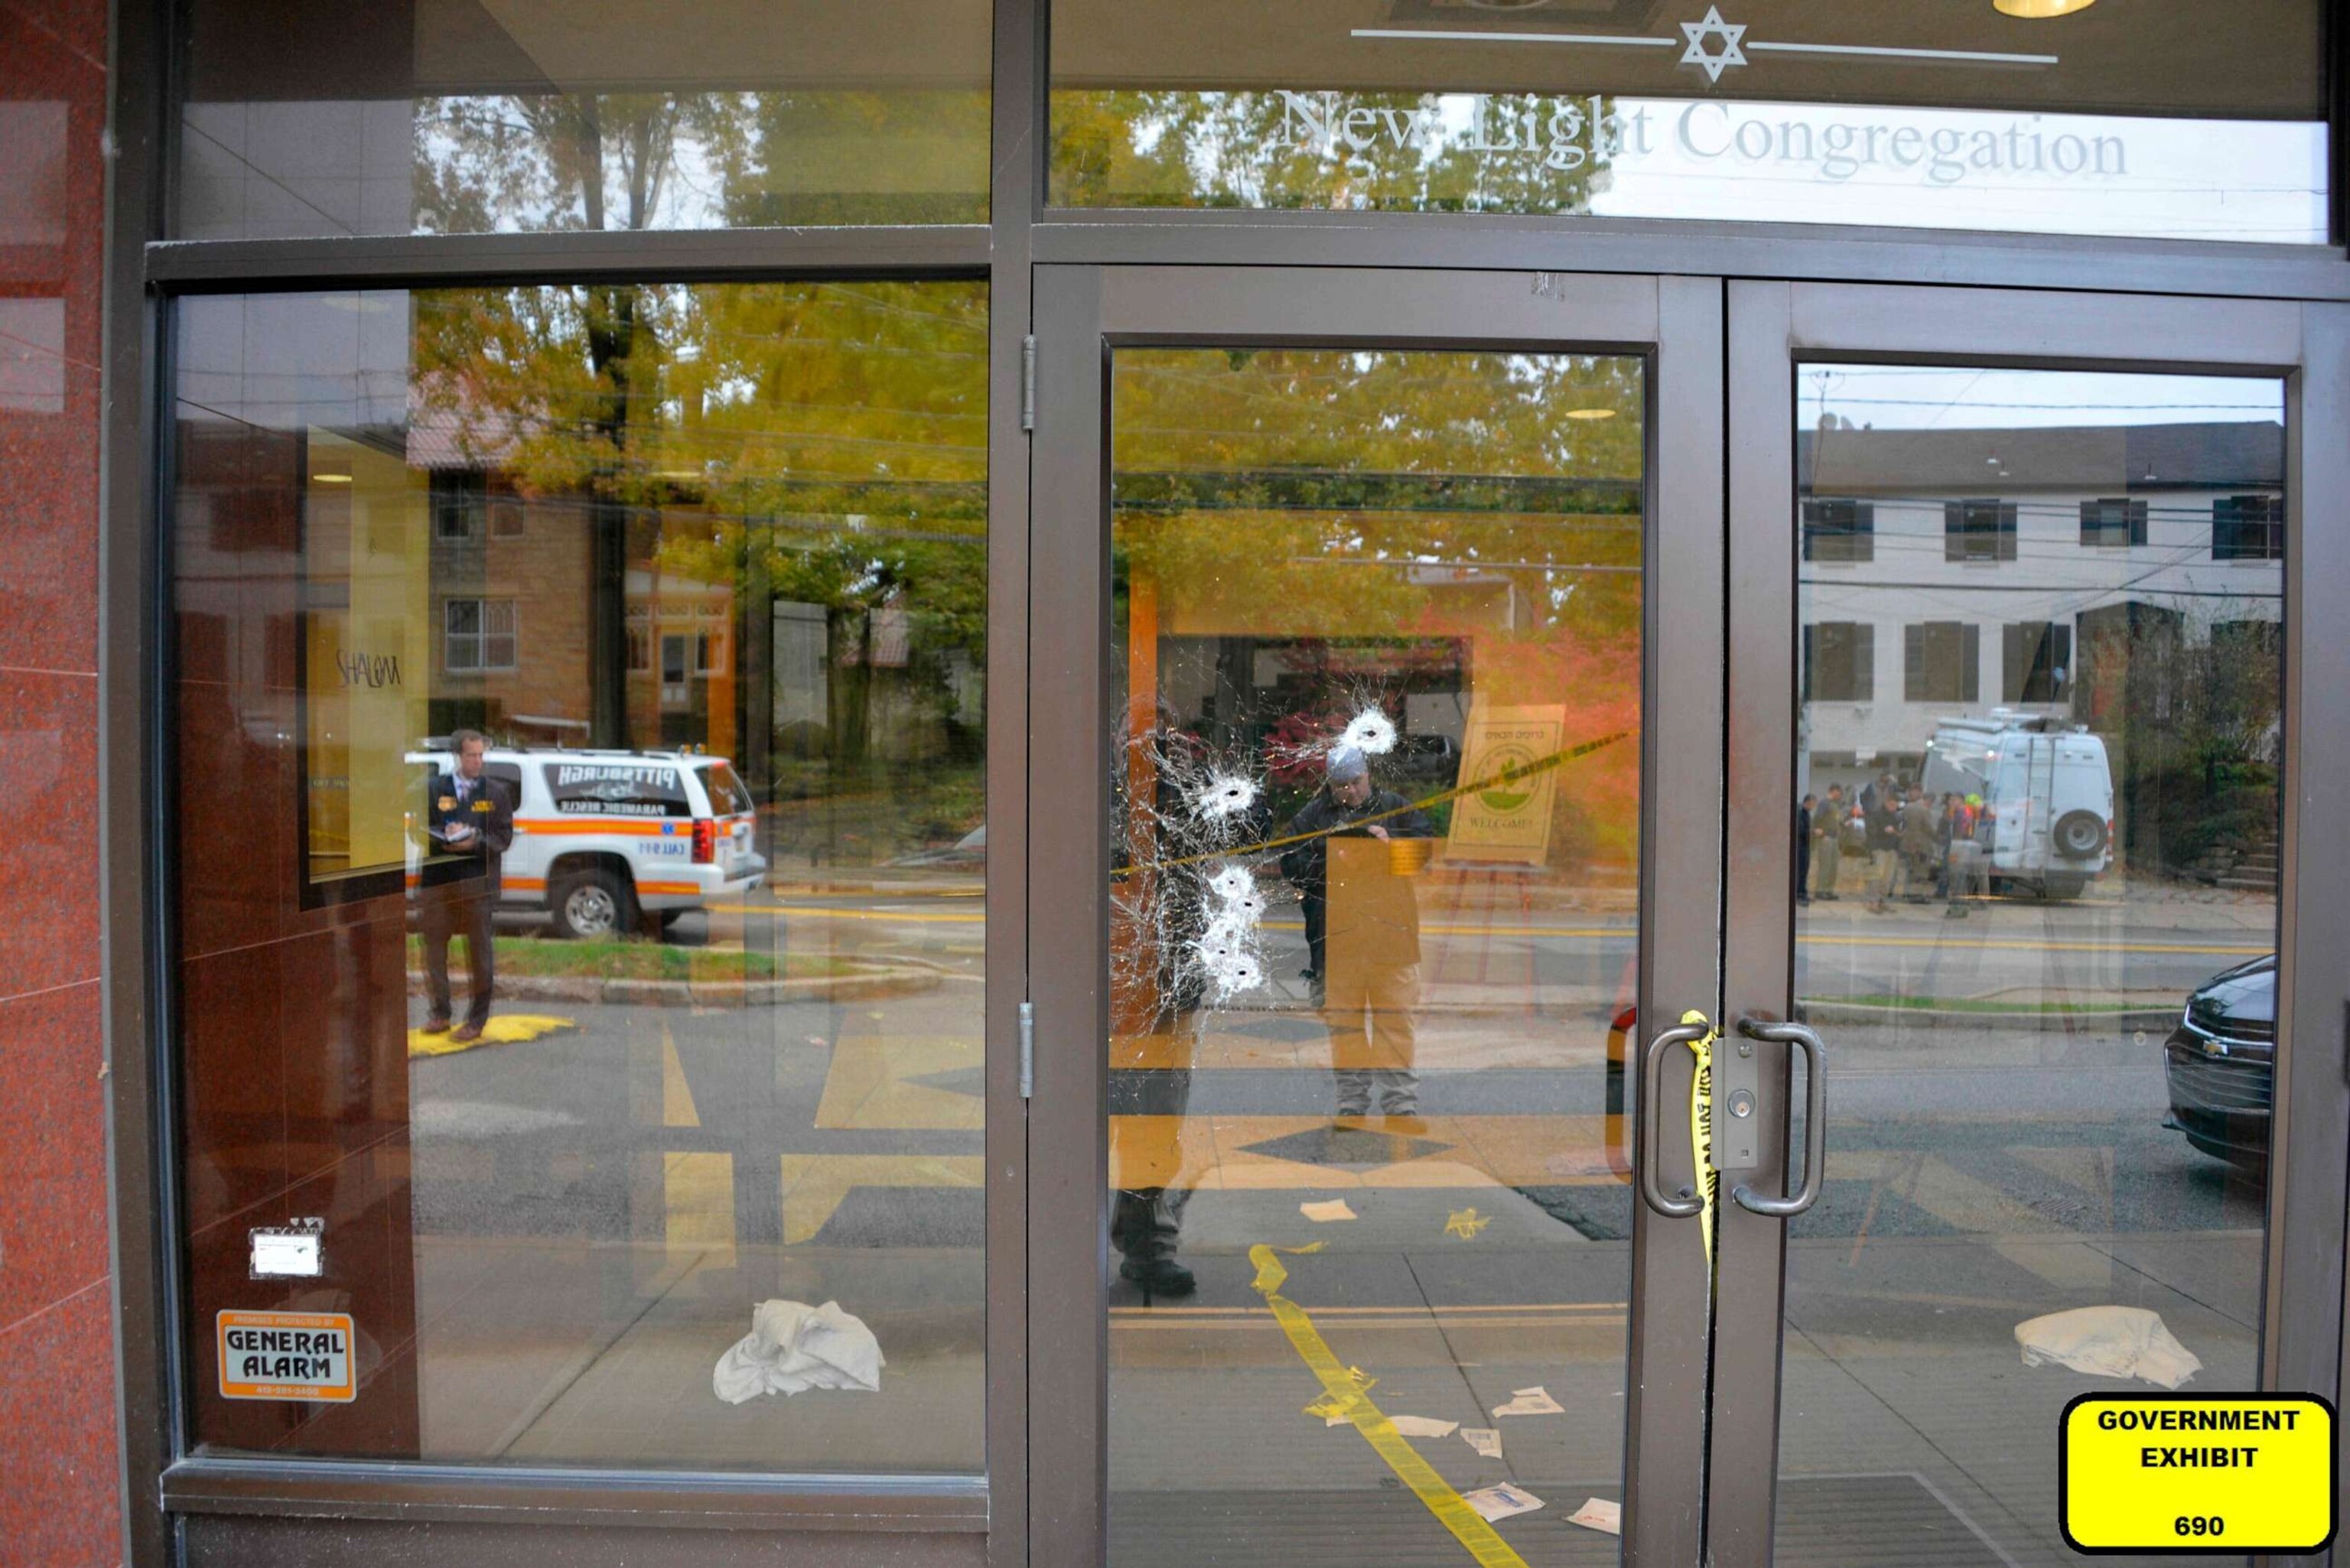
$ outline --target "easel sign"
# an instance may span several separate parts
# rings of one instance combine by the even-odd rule
[[[1482,784],[1484,787],[1468,790],[1455,800],[1446,843],[1446,860],[1540,866],[1547,863],[1557,784],[1557,768],[1537,765],[1554,758],[1560,748],[1565,712],[1562,706],[1494,707],[1473,703],[1463,747],[1461,784]]]

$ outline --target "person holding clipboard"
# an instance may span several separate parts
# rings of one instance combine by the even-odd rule
[[[505,785],[484,774],[484,737],[476,732],[461,729],[451,737],[457,770],[432,782],[428,824],[432,852],[438,859],[463,861],[454,880],[427,894],[421,907],[420,920],[430,992],[430,1011],[422,1033],[438,1033],[452,1030],[452,1010],[447,953],[452,935],[463,934],[466,940],[472,993],[467,1021],[452,1036],[459,1044],[479,1040],[490,1016],[494,980],[492,912],[499,894],[502,855],[512,844],[514,801]]]

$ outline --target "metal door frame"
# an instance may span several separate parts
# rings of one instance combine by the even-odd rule
[[[1639,1014],[1647,1030],[1690,1007],[1712,1012],[1718,992],[1724,644],[1722,288],[1715,278],[1359,269],[1044,265],[1035,270],[1035,429],[1031,459],[1031,712],[1029,801],[1030,996],[1035,1008],[1036,1061],[1030,1123],[1029,1409],[1052,1414],[1031,1428],[1028,1466],[1032,1562],[1099,1564],[1107,1552],[1107,1074],[1111,701],[1108,367],[1111,351],[1128,346],[1317,346],[1638,352],[1649,358]],[[1705,1407],[1707,1276],[1692,1223],[1658,1219],[1635,1203],[1627,1379],[1625,1563],[1681,1565],[1697,1562]],[[1686,1138],[1668,1131],[1657,1158],[1668,1185],[1690,1180]]]
[[[1734,282],[1729,287],[1730,731],[1723,1012],[1787,1016],[1794,924],[1786,812],[1794,776],[1798,625],[1794,452],[1796,365],[1815,358],[2279,376],[2286,381],[2285,751],[2281,847],[2279,1044],[2262,1311],[2262,1386],[2336,1397],[2344,1306],[2345,1166],[2350,1156],[2350,1088],[2345,1082],[2345,964],[2350,935],[2350,683],[2340,679],[2342,627],[2350,624],[2350,459],[2338,436],[2350,423],[2350,308],[2333,304],[1776,282]],[[1721,1568],[1762,1568],[1771,1558],[1779,1431],[1786,1222],[1723,1205],[1708,1505],[1708,1559]],[[1784,1129],[1789,1111],[1787,1047],[1761,1044],[1763,1126]],[[1785,1190],[1784,1136],[1766,1139],[1752,1185],[1765,1193]]]

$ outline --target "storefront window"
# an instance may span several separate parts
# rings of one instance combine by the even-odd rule
[[[548,287],[196,297],[178,306],[172,546],[177,673],[178,1016],[192,1438],[199,1450],[764,1471],[976,1472],[982,1468],[985,641],[985,287],[974,282]]]
[[[733,0],[686,6],[615,0],[586,9],[538,0],[486,5],[469,0],[257,8],[224,0],[194,0],[185,24],[185,87],[178,130],[177,236],[204,238],[736,227],[807,224],[983,223],[988,218],[990,13],[984,0],[899,0],[852,8],[807,0],[757,6]]]
[[[1201,6],[1071,0],[1055,8],[1051,197],[1060,206],[1309,208],[1736,219],[2303,243],[2327,238],[2324,44],[2318,0],[2220,7],[2192,0],[2107,0],[2054,19],[2021,19],[1983,0],[1927,5],[1773,1],[1661,8],[1614,0],[1318,0],[1303,9],[1223,0]]]

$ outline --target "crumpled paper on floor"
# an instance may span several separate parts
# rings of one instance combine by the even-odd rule
[[[724,1353],[714,1368],[712,1386],[718,1398],[737,1405],[764,1394],[795,1394],[813,1388],[877,1392],[884,1359],[875,1336],[864,1322],[831,1300],[816,1308],[795,1301],[770,1299],[754,1310],[752,1332]]]
[[[2168,1389],[2178,1389],[2202,1367],[2199,1359],[2170,1334],[2157,1313],[2144,1308],[2106,1305],[2081,1308],[2041,1316],[2018,1324],[2014,1330],[2025,1366],[2034,1366],[2053,1362],[2083,1373],[2118,1377],[2137,1377]]]

